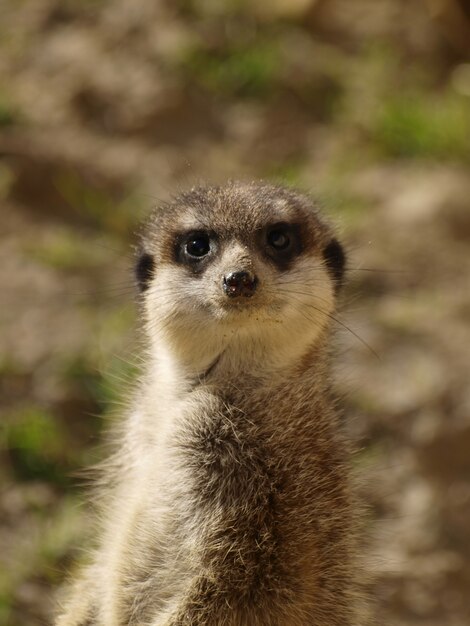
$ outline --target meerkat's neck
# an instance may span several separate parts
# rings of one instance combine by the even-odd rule
[[[172,432],[174,422],[178,420],[178,406],[183,411],[186,404],[192,402],[196,397],[202,398],[204,394],[229,402],[242,411],[252,412],[254,407],[270,407],[270,418],[275,424],[278,420],[286,422],[287,417],[296,421],[295,413],[300,421],[309,421],[310,417],[306,408],[315,404],[328,402],[328,380],[329,366],[328,333],[326,329],[316,342],[295,355],[288,352],[289,360],[283,360],[283,350],[277,351],[280,359],[276,360],[276,353],[263,353],[248,342],[234,347],[206,344],[205,359],[195,363],[162,344],[154,358],[147,379],[146,407],[144,411],[148,429]]]
[[[328,353],[329,329],[325,328],[320,334],[313,334],[310,338],[301,333],[296,334],[291,332],[287,338],[280,333],[277,337],[276,329],[268,328],[265,332],[254,338],[241,332],[198,336],[180,336],[178,341],[173,337],[168,341],[162,341],[154,347],[151,362],[149,383],[157,393],[169,398],[180,399],[200,386],[210,386],[213,391],[219,390],[223,393],[230,387],[256,391],[267,390],[302,383],[308,385],[311,376],[311,383],[315,385],[326,377],[328,370]]]

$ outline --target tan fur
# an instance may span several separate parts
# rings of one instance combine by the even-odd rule
[[[57,626],[358,626],[355,571],[355,504],[350,479],[349,452],[329,390],[329,318],[335,307],[336,280],[323,251],[334,235],[307,198],[286,189],[260,184],[230,183],[224,187],[193,189],[157,211],[143,231],[143,250],[156,263],[143,293],[146,331],[149,339],[148,365],[116,454],[107,471],[109,482],[102,535],[90,567],[75,586]],[[217,235],[217,251],[205,270],[197,276],[175,259],[175,237],[189,230],[208,230]],[[302,250],[285,267],[269,261],[264,251],[263,228],[275,222],[300,223]],[[231,302],[221,288],[223,275],[234,270],[252,271],[260,279],[255,297]]]

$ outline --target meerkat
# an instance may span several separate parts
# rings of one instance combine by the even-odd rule
[[[136,268],[148,344],[145,369],[123,428],[116,453],[106,468],[102,529],[92,560],[74,586],[56,626],[355,626],[359,625],[355,558],[356,508],[350,468],[350,446],[330,392],[330,328],[343,278],[346,256],[332,229],[309,198],[293,190],[262,183],[231,182],[225,185],[194,188],[154,211],[142,232]]]

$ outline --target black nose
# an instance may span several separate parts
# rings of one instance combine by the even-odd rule
[[[223,288],[227,296],[232,297],[240,297],[238,296],[251,297],[254,293],[258,282],[256,276],[246,271],[241,271],[239,272],[232,272],[224,277]]]

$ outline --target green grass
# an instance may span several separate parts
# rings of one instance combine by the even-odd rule
[[[143,211],[143,199],[130,191],[123,190],[116,192],[90,185],[77,174],[73,172],[67,172],[57,177],[55,181],[56,188],[72,210],[83,218],[87,219],[94,227],[106,233],[115,235],[125,240],[129,238],[141,222]]]
[[[301,172],[305,162],[304,157],[299,155],[298,157],[290,159],[281,163],[276,163],[266,167],[262,177],[272,180],[274,183],[297,187],[301,186]]]
[[[34,531],[29,535],[17,539],[15,546],[15,567],[6,571],[0,571],[0,623],[7,625],[23,624],[24,614],[17,612],[18,606],[16,595],[18,590],[23,583],[34,580],[56,586],[64,579],[64,572],[68,567],[73,551],[69,546],[79,544],[87,534],[88,519],[79,511],[80,500],[75,497],[65,496],[58,505],[54,505],[53,510],[33,511],[28,512],[35,520]]]
[[[196,49],[189,53],[181,62],[182,70],[202,86],[210,91],[226,97],[255,97],[266,96],[275,86],[279,63],[279,55],[276,42],[270,39],[257,39],[249,43],[242,44],[234,42],[219,51]]]
[[[13,103],[8,94],[0,89],[0,129],[5,128],[12,126],[17,123],[21,119]]]
[[[386,156],[444,160],[470,160],[470,99],[448,91],[436,95],[424,92],[396,94],[388,98],[379,109],[371,130],[373,141]]]
[[[105,414],[113,410],[115,406],[123,403],[128,398],[122,390],[129,390],[139,371],[138,365],[113,355],[107,355],[105,364],[101,371],[99,362],[90,354],[88,357],[78,357],[64,367],[64,377],[67,381],[67,385],[75,388],[78,393],[91,399],[92,403],[97,406],[101,414]],[[107,322],[111,327],[117,323],[128,328],[128,319],[121,320],[121,315],[116,315],[114,319],[108,315]]]
[[[13,470],[19,480],[44,480],[57,485],[63,486],[68,485],[69,479],[67,474],[69,449],[67,438],[55,416],[51,413],[39,406],[31,405],[30,406],[18,407],[13,413],[5,415],[2,429],[0,433],[0,449],[8,452]]]
[[[103,452],[92,444],[98,439],[105,422],[103,418],[115,413],[127,399],[127,393],[137,375],[138,367],[133,363],[110,355],[103,373],[99,371],[99,364],[91,357],[76,357],[63,367],[63,384],[71,398],[78,397],[82,399],[83,405],[79,403],[75,408],[72,403],[65,408],[66,414],[62,415],[63,409],[49,410],[34,404],[19,405],[2,417],[2,427],[0,431],[0,453],[7,455],[13,474],[19,482],[45,481],[60,488],[71,488],[76,483],[73,474],[77,469],[86,465],[92,457],[95,462]]]
[[[219,0],[177,0],[176,4],[181,12],[188,17],[203,17],[201,18],[222,17],[227,18],[244,12],[246,0],[223,0],[223,3]]]
[[[83,241],[72,230],[57,230],[46,239],[31,240],[26,243],[24,249],[27,256],[36,262],[51,268],[72,272],[86,273],[95,268],[100,269],[115,251],[97,243],[97,238],[91,235],[87,245],[87,253],[83,255]],[[122,255],[127,253],[126,246],[119,246],[120,242],[116,242],[116,248],[122,247]]]

